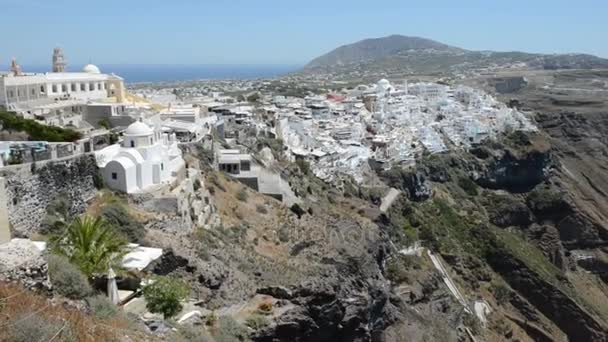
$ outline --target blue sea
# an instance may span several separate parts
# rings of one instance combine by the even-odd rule
[[[228,79],[247,79],[270,78],[277,77],[298,70],[302,66],[292,65],[158,65],[100,64],[98,66],[102,73],[114,73],[124,78],[126,83],[158,82],[169,81],[183,81],[209,79],[213,80]],[[50,71],[50,66],[30,66],[24,65],[23,72],[46,72]],[[68,65],[67,71],[80,71],[80,68]]]

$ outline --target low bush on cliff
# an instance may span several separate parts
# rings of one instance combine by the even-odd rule
[[[58,194],[56,198],[51,201],[47,207],[47,213],[42,222],[41,225],[40,233],[45,234],[58,234],[62,233],[71,218],[69,213],[70,205],[68,198],[66,194]]]
[[[93,293],[93,290],[87,278],[76,266],[72,264],[64,257],[56,255],[50,255],[48,261],[48,271],[50,280],[54,291],[59,294],[68,298],[75,299],[81,299],[85,298]]]
[[[115,317],[119,314],[119,310],[117,306],[112,303],[109,298],[104,295],[98,295],[87,298],[86,301],[94,316],[102,320],[107,320]]]
[[[263,328],[269,324],[268,318],[260,314],[254,314],[252,315],[246,319],[245,324],[246,325],[250,328],[254,330],[259,330]]]
[[[458,184],[468,195],[473,196],[477,196],[478,194],[478,187],[470,178],[466,177],[462,177],[458,179]]]
[[[563,199],[562,194],[558,190],[543,186],[539,186],[529,193],[527,199],[527,203],[530,208],[535,212],[547,213],[552,212],[558,212],[567,209],[567,206]]]
[[[61,321],[53,321],[38,314],[24,314],[16,318],[15,323],[9,326],[9,334],[13,342],[51,341],[54,337],[58,341],[67,341],[76,340],[76,339],[69,327],[64,325]]]
[[[246,341],[250,341],[246,327],[240,324],[232,318],[228,316],[223,316],[219,318],[217,327],[213,334],[216,342],[229,342]]]
[[[31,119],[25,119],[13,113],[0,111],[0,122],[4,130],[24,132],[28,134],[30,140],[38,141],[59,142],[72,142],[81,138],[81,134],[78,132],[71,129],[66,129],[54,126],[48,126]]]
[[[110,225],[114,227],[116,231],[126,237],[131,242],[141,242],[145,234],[145,227],[133,217],[123,205],[119,203],[112,203],[103,207],[100,214],[106,221]]]

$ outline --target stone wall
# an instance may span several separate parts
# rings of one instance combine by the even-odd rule
[[[169,192],[161,191],[158,193],[133,194],[129,195],[130,203],[143,211],[156,214],[156,219],[147,221],[146,228],[148,229],[186,235],[191,233],[197,228],[211,229],[219,226],[221,223],[218,211],[213,202],[213,198],[206,187],[204,180],[199,170],[195,169],[188,169],[186,172],[188,176]]]
[[[6,182],[4,178],[0,176],[0,244],[6,243],[10,241],[11,237],[9,224],[8,219],[8,210],[6,196],[7,198],[7,192],[5,186]]]
[[[82,214],[86,208],[87,202],[95,196],[97,190],[95,185],[99,180],[99,172],[93,155],[82,155],[72,159],[57,161],[50,161],[36,166],[26,165],[22,167],[0,170],[0,175],[6,179],[6,198],[8,210],[9,221],[13,230],[13,235],[19,237],[26,237],[39,230],[41,224],[46,215],[47,208],[50,202],[59,196],[64,196],[68,198],[71,205],[70,210],[71,214]]]

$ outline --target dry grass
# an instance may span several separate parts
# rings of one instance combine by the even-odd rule
[[[65,326],[64,330],[69,329],[71,335],[79,341],[122,341],[126,340],[137,341],[147,341],[154,340],[153,337],[132,328],[129,321],[119,318],[102,322],[91,317],[78,310],[65,308],[62,304],[55,304],[43,297],[12,284],[0,283],[0,341],[8,341],[13,340],[9,334],[10,326],[16,324],[18,319],[26,319],[35,315],[49,322],[56,323],[60,327]],[[58,329],[57,336],[53,341],[63,341],[62,334]]]

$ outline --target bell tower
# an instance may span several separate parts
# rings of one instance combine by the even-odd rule
[[[65,72],[65,68],[66,64],[64,57],[63,52],[61,48],[55,48],[53,52],[52,63],[52,71],[56,73]]]

